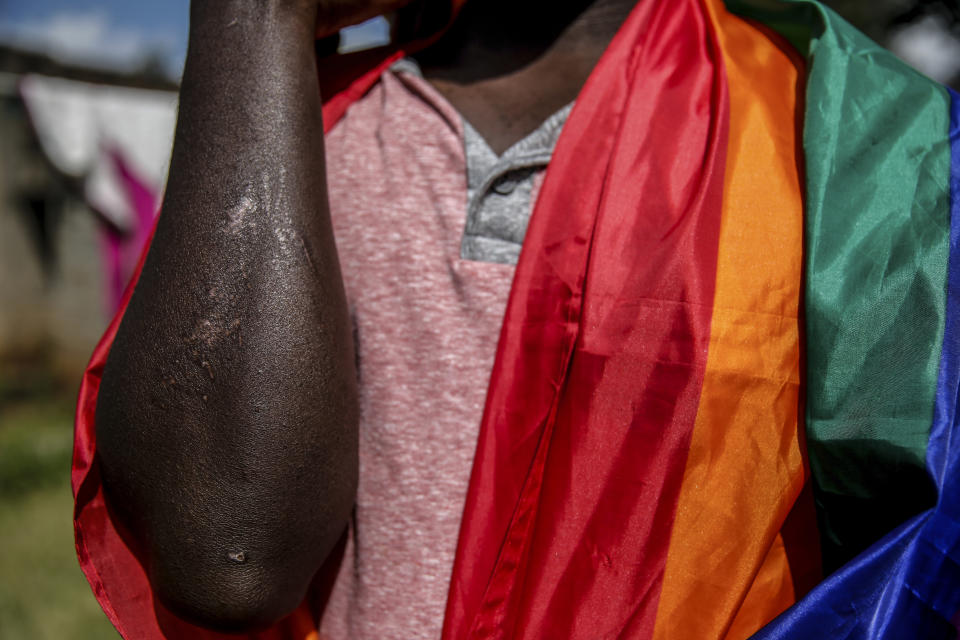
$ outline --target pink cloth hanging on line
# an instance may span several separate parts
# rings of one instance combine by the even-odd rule
[[[160,190],[150,185],[138,175],[119,148],[111,146],[107,151],[131,213],[130,226],[126,233],[105,225],[102,229],[102,253],[105,272],[108,310],[111,317],[119,310],[125,289],[133,274],[142,250],[150,235],[160,203]]]

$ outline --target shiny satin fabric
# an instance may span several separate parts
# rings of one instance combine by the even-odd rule
[[[944,139],[949,145],[949,227],[949,258],[947,266],[946,311],[932,422],[925,459],[929,479],[938,492],[936,505],[902,523],[827,579],[806,597],[755,636],[761,640],[784,640],[789,638],[824,637],[847,639],[911,638],[944,639],[957,637],[958,613],[960,609],[960,453],[957,449],[960,433],[957,411],[958,391],[960,387],[960,96],[949,91],[949,133]]]
[[[635,182],[608,168],[604,189],[626,199],[577,200],[558,158],[539,201],[504,326],[473,475],[450,595],[446,637],[659,637],[670,638],[747,637],[813,585],[820,569],[809,479],[813,478],[827,571],[861,554],[757,636],[782,638],[839,637],[952,637],[959,588],[955,568],[956,527],[941,505],[874,546],[869,546],[909,516],[947,498],[951,474],[924,462],[951,458],[926,442],[951,442],[931,416],[954,411],[956,383],[937,392],[946,305],[949,176],[946,92],[867,41],[818,3],[757,1],[728,4],[779,29],[812,63],[805,81],[784,88],[790,65],[781,66],[780,91],[805,96],[804,153],[785,132],[798,133],[789,98],[775,96],[776,69],[762,87],[764,48],[716,5],[673,4],[672,20],[709,10],[714,22],[671,57],[643,38],[679,38],[653,7],[638,6],[649,28],[628,44],[618,36],[581,96],[556,157],[586,153],[577,143],[588,127],[599,140],[611,130],[638,146],[612,145],[608,166],[630,166]],[[674,166],[673,178],[696,193],[717,155],[688,134],[695,118],[727,118],[724,99],[703,102],[711,111],[687,111],[682,123],[660,118],[631,123],[630,98],[614,93],[592,102],[606,63],[635,45],[644,79],[621,78],[621,91],[645,91],[647,101],[673,98],[655,80],[669,76],[671,90],[690,90],[688,104],[700,105],[694,83],[683,85],[696,51],[722,51],[700,59],[729,86],[729,146],[719,249],[703,241],[676,272],[670,259],[643,264],[628,252],[654,257],[637,228],[668,244],[693,227],[716,225],[716,211],[670,216],[687,204],[675,196],[662,211],[646,180],[648,164],[671,163],[678,154],[699,154],[701,164],[685,175]],[[672,329],[658,334],[642,311],[657,304],[704,300],[714,298],[707,336],[697,314],[657,309]],[[741,146],[758,129],[741,128],[766,110],[774,145],[767,164],[750,165],[765,145]],[[763,272],[741,290],[727,281],[724,260]],[[645,133],[666,123],[678,133],[673,145],[651,153]],[[751,217],[750,188],[775,190],[779,178],[786,189]],[[795,425],[803,358],[807,391],[804,430]],[[758,236],[757,216],[784,216]],[[701,286],[711,274],[704,257],[717,257],[714,288]],[[660,268],[658,285],[645,291],[644,272]],[[707,346],[704,363],[683,350],[689,344]],[[798,193],[804,193],[803,244],[799,243]],[[806,331],[805,352],[799,352],[798,302]],[[687,401],[698,398],[692,436]],[[806,159],[807,176],[801,186],[794,169]],[[697,33],[702,15],[686,24],[687,33]],[[619,234],[604,235],[604,224],[620,224]],[[809,442],[812,468],[804,462]]]
[[[810,61],[806,100],[807,236],[808,439],[828,568],[841,567],[800,602],[757,634],[756,638],[955,638],[960,607],[960,526],[956,408],[960,362],[957,297],[960,278],[960,111],[956,95],[910,70],[826,10],[812,3],[737,2],[735,8],[780,30]]]
[[[718,254],[717,281],[706,373],[673,528],[656,621],[654,638],[745,638],[792,604],[820,580],[820,553],[802,434],[800,327],[803,216],[801,168],[796,160],[801,149],[802,109],[797,108],[806,67],[789,45],[767,31],[725,11],[721,1],[705,3],[720,39],[730,96],[730,126]]]
[[[704,379],[716,282],[717,256],[729,122],[727,85],[716,33],[699,1],[641,2],[617,34],[584,87],[560,137],[527,232],[505,318],[478,445],[449,596],[443,638],[578,638],[649,637],[653,630],[676,504]]]
[[[947,142],[949,103],[945,88],[918,74],[823,7],[811,2],[737,2],[730,5],[784,33],[810,62],[806,88],[804,144],[806,151],[806,263],[807,433],[827,571],[833,571],[905,519],[935,504],[937,493],[926,472],[925,463],[943,337],[949,220],[949,146]]]

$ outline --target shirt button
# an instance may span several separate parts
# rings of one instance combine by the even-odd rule
[[[514,191],[517,185],[517,180],[508,175],[502,177],[495,181],[492,188],[497,193],[501,195],[509,195]]]
[[[518,168],[509,170],[502,175],[493,183],[492,188],[496,193],[506,196],[512,193],[520,184],[529,179],[533,173],[533,169],[529,168]]]

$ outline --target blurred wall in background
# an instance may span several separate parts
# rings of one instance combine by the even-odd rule
[[[150,71],[121,72],[64,64],[40,54],[0,45],[0,400],[39,388],[74,390],[91,351],[115,309],[150,228],[163,184],[175,117],[177,83]]]
[[[17,91],[15,74],[2,74],[0,78],[0,382],[9,394],[41,385],[66,385],[77,375],[103,327],[105,309],[102,270],[98,253],[97,220],[83,200],[51,166],[43,154],[28,121],[25,107]]]

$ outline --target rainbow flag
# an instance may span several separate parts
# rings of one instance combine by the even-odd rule
[[[815,1],[796,0],[642,0],[625,23],[583,89],[562,134],[528,229],[504,322],[468,494],[444,626],[444,638],[840,639],[955,638],[960,617],[960,480],[955,422],[960,363],[960,98],[913,71]],[[81,389],[74,464],[77,543],[81,564],[107,614],[126,638],[216,637],[169,618],[155,602],[136,558],[110,514],[96,473],[94,415],[98,382],[120,314],[96,351]],[[327,128],[375,81],[382,66],[356,80],[324,106]],[[313,614],[305,607],[261,638],[315,638]]]
[[[816,2],[678,0],[639,3],[587,83],[560,139],[527,235],[502,333],[468,498],[447,613],[445,638],[746,638],[837,638],[953,638],[960,604],[960,516],[951,445],[958,385],[956,288],[959,284],[957,177],[960,162],[955,95],[906,67]]]

